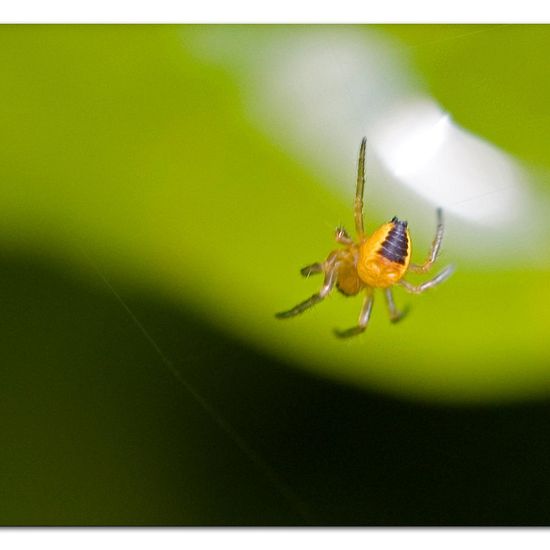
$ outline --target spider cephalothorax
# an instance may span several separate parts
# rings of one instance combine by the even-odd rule
[[[352,296],[364,291],[365,297],[357,326],[344,331],[336,331],[337,336],[346,337],[361,333],[366,329],[373,305],[375,288],[383,289],[388,307],[391,322],[397,322],[403,317],[403,313],[398,311],[394,302],[391,287],[398,284],[410,293],[419,294],[449,278],[453,270],[452,266],[448,266],[433,278],[418,285],[411,284],[402,278],[407,272],[422,273],[429,271],[436,259],[440,250],[444,229],[441,208],[437,209],[437,230],[431,249],[425,262],[419,265],[410,262],[412,249],[410,235],[406,221],[401,221],[396,217],[381,226],[369,236],[364,234],[363,211],[363,198],[365,179],[365,164],[366,140],[364,137],[360,148],[354,213],[357,241],[353,240],[343,227],[337,227],[334,239],[344,247],[331,252],[324,262],[310,265],[301,270],[302,275],[307,276],[317,273],[324,273],[324,285],[319,292],[290,310],[276,314],[277,318],[289,318],[301,313],[325,298],[335,286],[346,296]]]

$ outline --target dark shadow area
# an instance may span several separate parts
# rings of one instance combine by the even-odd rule
[[[280,486],[252,461],[170,373],[155,350],[106,286],[104,292],[65,275],[62,270],[37,260],[4,256],[0,263],[0,354],[0,525],[234,525],[338,525],[546,525],[550,523],[550,403],[457,409],[413,404],[331,383],[308,375],[261,354],[212,329],[207,322],[168,303],[116,289],[180,373],[271,468],[306,507],[308,520],[299,514]]]

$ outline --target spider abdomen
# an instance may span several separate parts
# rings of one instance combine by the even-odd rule
[[[365,284],[372,287],[387,288],[397,283],[403,276],[407,270],[411,255],[411,241],[406,222],[402,222],[394,217],[391,221],[383,225],[361,244],[357,269],[359,276]]]
[[[392,261],[400,264],[404,264],[408,258],[409,241],[407,231],[407,222],[400,222],[395,216],[391,222],[392,226],[388,232],[379,250],[379,254]]]

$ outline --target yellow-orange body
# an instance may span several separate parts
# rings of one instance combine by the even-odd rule
[[[332,252],[327,261],[337,257],[339,264],[337,286],[342,293],[349,296],[357,294],[365,285],[373,288],[387,288],[396,284],[405,274],[408,268],[411,256],[411,241],[408,229],[403,230],[407,245],[407,252],[399,258],[400,262],[394,261],[384,255],[384,244],[391,240],[391,234],[396,226],[396,222],[392,221],[382,225],[369,237],[364,239],[358,244],[354,243],[348,246],[345,251]]]
[[[357,269],[358,275],[363,282],[370,287],[385,288],[395,285],[405,274],[408,268],[411,256],[411,241],[408,229],[405,229],[405,235],[407,242],[407,252],[399,263],[386,257],[381,251],[391,232],[395,226],[395,222],[387,222],[380,227],[369,237],[360,243],[359,248],[359,255],[357,265]]]

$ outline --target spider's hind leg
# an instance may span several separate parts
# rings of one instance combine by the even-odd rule
[[[399,284],[404,287],[407,292],[414,294],[419,294],[441,283],[451,276],[454,271],[454,267],[450,264],[433,278],[418,285],[414,285],[402,279]]]
[[[436,210],[437,223],[436,234],[432,243],[432,245],[427,257],[423,264],[416,264],[412,263],[408,266],[410,271],[416,273],[425,273],[430,270],[432,266],[438,257],[442,242],[444,231],[443,213],[441,207]]]

